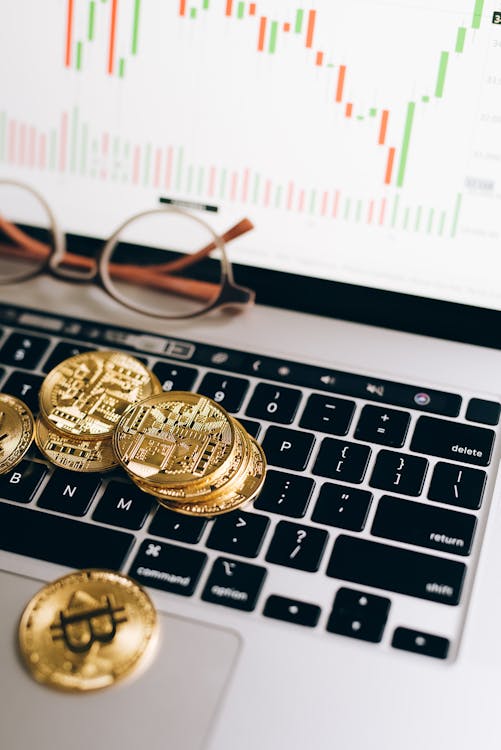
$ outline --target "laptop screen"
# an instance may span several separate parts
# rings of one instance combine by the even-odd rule
[[[500,310],[501,193],[501,12],[482,0],[401,0],[390,2],[316,0],[308,2],[229,0],[19,0],[4,5],[0,15],[1,39],[0,167],[2,175],[29,182],[46,196],[67,232],[104,239],[128,215],[157,204],[160,197],[187,203],[221,232],[246,214],[257,228],[231,245],[231,259],[246,266]]]

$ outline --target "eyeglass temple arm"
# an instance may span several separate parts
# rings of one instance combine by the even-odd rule
[[[0,215],[0,228],[10,239],[18,244],[33,257],[39,259],[46,259],[50,250],[46,244],[32,238],[17,226],[6,220]],[[205,246],[195,253],[165,263],[149,266],[147,270],[163,273],[174,273],[192,265],[210,254],[218,246],[213,242]],[[254,225],[248,218],[244,218],[222,235],[223,241],[227,243],[253,229]],[[84,269],[91,269],[95,263],[93,259],[66,252],[62,262]],[[127,264],[129,268],[136,268],[135,264]]]
[[[149,270],[154,270],[158,272],[164,272],[173,273],[189,266],[208,256],[217,246],[215,242],[211,242],[193,254],[182,257],[175,260],[149,266]],[[230,242],[240,236],[255,228],[249,218],[244,218],[221,235],[221,239],[226,243]]]
[[[214,297],[219,288],[219,284],[192,279],[171,277],[163,274],[158,275],[154,267],[143,268],[131,265],[112,264],[110,266],[110,275],[121,280],[167,291],[183,296],[202,301],[207,301]],[[17,243],[19,247],[8,246],[2,250],[7,250],[10,255],[26,258],[27,255],[34,259],[44,260],[48,257],[49,247],[44,243],[32,238],[16,226],[0,216],[0,229],[13,241]],[[71,253],[65,253],[62,262],[72,266],[87,270],[95,266],[94,259]],[[215,245],[207,246],[197,253],[209,254]],[[252,226],[249,220],[243,220],[240,225],[247,221],[250,227],[243,231],[248,231]],[[232,233],[239,225],[228,230],[227,234]],[[243,232],[238,231],[234,236],[238,236]],[[190,261],[195,256],[189,256]]]
[[[18,227],[5,219],[0,214],[0,230],[11,240],[16,243],[26,252],[34,258],[42,260],[47,258],[51,250],[48,245],[31,237]]]

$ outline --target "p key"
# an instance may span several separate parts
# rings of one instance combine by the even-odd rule
[[[270,426],[263,441],[263,449],[267,458],[269,463],[284,468],[300,471],[305,469],[314,443],[314,436],[310,433],[278,427]]]

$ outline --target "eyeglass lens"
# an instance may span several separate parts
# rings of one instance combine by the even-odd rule
[[[207,227],[189,215],[171,212],[158,212],[138,217],[127,224],[116,239],[107,262],[107,284],[111,292],[125,304],[149,314],[176,317],[195,315],[208,308],[219,295],[223,279],[223,274],[219,251],[214,244],[215,237]]]
[[[35,274],[45,265],[54,248],[54,230],[51,217],[47,208],[38,196],[28,188],[8,183],[0,183],[0,283],[17,281]]]

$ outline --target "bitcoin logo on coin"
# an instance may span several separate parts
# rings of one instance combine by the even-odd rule
[[[0,474],[6,473],[13,469],[21,460],[26,453],[32,442],[34,435],[34,422],[32,414],[26,405],[18,399],[7,394],[0,393]]]
[[[113,684],[146,663],[154,648],[157,636],[157,621],[155,609],[147,594],[130,578],[110,571],[88,570],[69,574],[46,586],[33,597],[22,615],[19,627],[19,646],[26,665],[36,680],[62,690],[85,691],[102,688]]]

